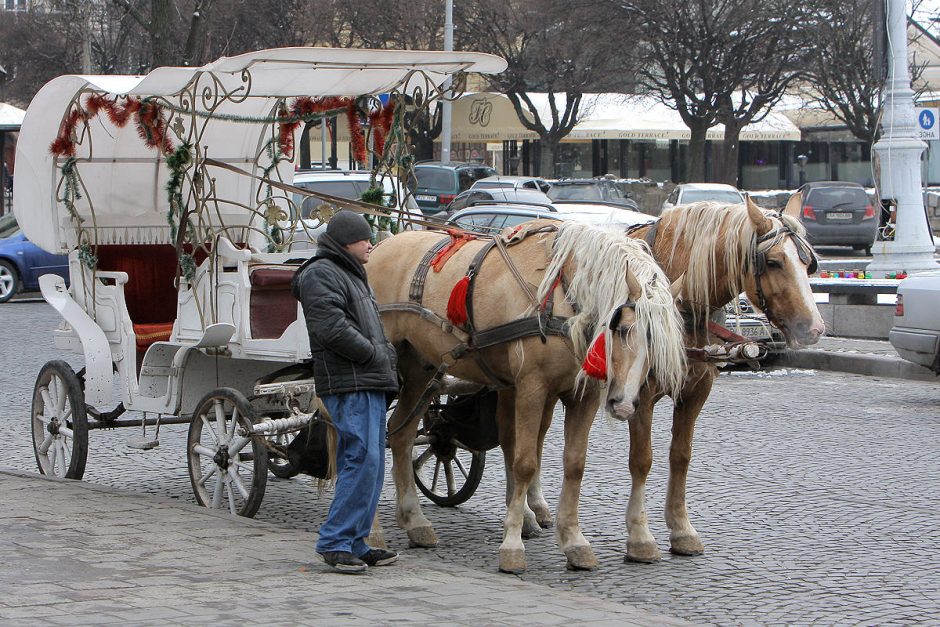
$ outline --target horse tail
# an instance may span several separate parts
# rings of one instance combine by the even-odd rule
[[[338,437],[335,425],[330,415],[321,399],[317,396],[315,400],[316,411],[320,414],[322,420],[328,425],[326,442],[327,454],[327,466],[325,477],[317,479],[317,485],[318,495],[322,492],[324,488],[331,488],[335,486],[336,476],[336,456]]]

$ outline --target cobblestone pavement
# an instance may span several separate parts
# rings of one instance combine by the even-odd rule
[[[689,487],[690,514],[707,547],[705,555],[693,558],[671,557],[655,565],[624,564],[625,509],[629,485],[626,426],[599,418],[594,425],[581,503],[582,525],[602,564],[592,573],[569,573],[551,532],[527,542],[528,571],[520,578],[529,582],[584,593],[697,622],[716,624],[903,624],[940,622],[940,572],[934,565],[939,536],[936,523],[940,470],[935,444],[940,440],[940,388],[934,383],[810,371],[779,370],[762,373],[732,372],[721,376],[699,420]],[[78,366],[81,357],[56,351],[50,337],[58,318],[45,304],[20,303],[0,307],[0,325],[8,342],[0,356],[0,381],[8,397],[0,413],[0,427],[8,444],[3,466],[34,471],[27,419],[33,381],[44,361],[63,358]],[[391,547],[446,565],[455,564],[495,574],[504,511],[501,455],[491,451],[480,489],[465,505],[451,509],[424,505],[442,540],[433,550],[407,550],[407,538],[393,525],[393,490],[388,486],[379,509]],[[185,426],[163,427],[160,448],[143,453],[125,447],[128,431],[92,432],[85,481],[193,502],[184,455]],[[315,486],[305,479],[282,481],[271,477],[258,518],[284,529],[315,531],[328,506],[329,494],[318,497]],[[669,537],[661,515],[664,498],[669,430],[668,403],[663,402],[654,417],[654,468],[647,488],[652,530],[664,550]],[[550,504],[558,497],[561,421],[556,419],[547,439],[543,479]]]

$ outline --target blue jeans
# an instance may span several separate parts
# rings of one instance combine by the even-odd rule
[[[325,395],[321,399],[332,418],[338,433],[336,458],[337,474],[334,496],[326,521],[321,525],[316,549],[318,553],[340,551],[360,556],[370,549],[365,541],[369,534],[383,486],[384,476],[386,425],[386,399],[384,391],[361,391],[341,394]]]

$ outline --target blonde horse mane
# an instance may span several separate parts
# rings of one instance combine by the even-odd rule
[[[569,333],[578,359],[583,359],[591,342],[602,333],[607,333],[608,364],[613,339],[607,325],[614,311],[630,299],[626,277],[629,269],[643,290],[635,302],[636,322],[634,333],[648,343],[651,367],[660,385],[670,392],[680,390],[686,371],[683,324],[671,294],[669,280],[652,258],[645,243],[625,237],[621,232],[565,221],[561,226],[554,241],[552,258],[537,292],[538,303],[544,301],[564,266],[571,260],[576,268],[573,276],[567,275],[566,299],[577,306],[579,312],[569,320]],[[579,382],[583,380],[583,370],[579,375]]]
[[[716,287],[721,287],[720,280],[725,280],[728,294],[737,311],[738,305],[737,295],[744,291],[744,278],[754,273],[754,248],[756,244],[756,233],[744,204],[730,205],[709,201],[705,201],[669,209],[660,216],[660,228],[672,227],[672,248],[669,259],[671,265],[680,241],[687,247],[688,263],[683,280],[683,299],[708,311],[711,309],[710,296]],[[781,222],[801,237],[805,237],[805,229],[799,221],[787,215],[780,215],[771,210],[762,209],[763,214],[773,221]],[[774,237],[760,244],[758,250],[765,251],[779,244],[787,236],[783,231]],[[717,271],[718,254],[720,250],[724,251],[722,260],[726,269],[727,277],[719,277]],[[696,306],[693,311],[701,311]]]

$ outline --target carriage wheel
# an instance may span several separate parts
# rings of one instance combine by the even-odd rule
[[[485,451],[476,451],[469,449],[448,434],[434,427],[428,428],[428,421],[426,417],[425,425],[418,433],[413,448],[413,468],[416,485],[425,496],[438,505],[448,507],[459,505],[471,497],[481,482],[485,464]]]
[[[42,474],[80,480],[83,475],[86,463],[88,442],[87,417],[81,382],[70,366],[64,361],[57,360],[48,362],[41,369],[34,387],[31,416],[31,428],[34,452],[39,469]]]
[[[273,452],[269,452],[268,465],[268,470],[277,477],[283,479],[289,479],[299,474],[300,469],[289,460],[279,456]],[[268,436],[268,440],[282,449],[286,450],[294,438],[298,437],[304,431],[296,432],[278,433]]]
[[[198,404],[190,422],[187,450],[188,466],[193,491],[199,504],[216,509],[226,508],[233,514],[251,517],[257,512],[264,495],[268,466],[268,452],[261,438],[251,435],[252,425],[257,421],[254,412],[246,397],[232,388],[218,388],[206,395]]]

